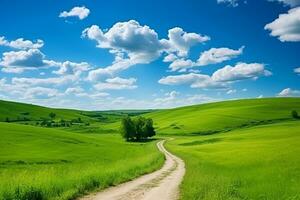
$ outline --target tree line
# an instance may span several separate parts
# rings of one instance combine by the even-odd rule
[[[121,134],[124,139],[126,139],[126,141],[138,141],[146,139],[155,135],[156,134],[155,130],[153,126],[153,120],[150,118],[138,117],[133,119],[129,117],[126,117],[122,119],[121,126]]]

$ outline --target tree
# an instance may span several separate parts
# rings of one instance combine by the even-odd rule
[[[146,139],[155,135],[155,130],[153,126],[153,120],[149,118],[150,119],[147,119],[143,117],[138,117],[133,120],[129,117],[128,116],[123,119],[122,118],[121,129],[121,133],[122,135],[127,141],[132,140],[140,141],[142,139]]]
[[[56,114],[52,112],[49,114],[49,117],[53,120],[56,116]]]
[[[127,140],[125,141],[129,141],[133,139],[134,139],[135,134],[136,130],[135,132],[135,126],[133,122],[130,117],[126,117],[122,119],[121,126],[121,135]]]
[[[294,109],[291,113],[292,117],[295,119],[299,119],[300,118],[297,111],[295,110]]]

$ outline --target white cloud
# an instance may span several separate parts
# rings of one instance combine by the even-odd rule
[[[177,27],[169,30],[168,39],[163,39],[159,40],[158,35],[155,31],[148,26],[143,26],[133,19],[127,22],[118,22],[105,32],[96,25],[87,28],[82,32],[82,36],[96,41],[99,48],[109,49],[109,52],[115,55],[115,59],[112,65],[106,67],[93,70],[89,73],[88,79],[94,81],[99,80],[104,75],[113,75],[130,67],[137,64],[147,64],[158,58],[163,52],[167,52],[168,55],[165,57],[164,62],[174,61],[178,55],[182,56],[187,54],[192,45],[209,40],[209,37],[194,33],[188,33]]]
[[[243,63],[239,63],[232,67],[228,65],[220,69],[213,73],[212,78],[215,81],[221,82],[234,81],[240,80],[253,78],[255,79],[261,76],[267,76],[271,75],[271,71],[265,70],[265,66],[264,64],[256,63],[249,63],[251,64]]]
[[[134,60],[138,63],[148,63],[155,59],[159,56],[162,49],[162,45],[161,45],[156,32],[148,26],[141,26],[136,20],[131,20],[127,22],[119,22],[112,26],[108,31],[104,33],[98,26],[94,25],[88,28],[83,31],[82,35],[92,40],[96,40],[99,48],[105,48],[110,49],[112,53],[125,53],[130,59]]]
[[[87,71],[90,69],[90,65],[87,63],[86,62],[76,63],[68,61],[66,61],[62,63],[56,63],[56,65],[60,67],[59,70],[55,71],[52,72],[55,74],[61,75],[74,74],[78,75],[82,72]]]
[[[232,90],[229,90],[225,93],[228,94],[233,94],[237,92],[235,89],[230,89]]]
[[[116,78],[110,78],[105,80],[107,81],[98,83],[95,86],[94,84],[94,88],[99,91],[106,90],[120,90],[129,89],[133,89],[137,88],[137,85],[135,85],[136,81],[136,79],[132,78],[126,79],[118,77],[114,77]]]
[[[294,71],[295,73],[300,74],[300,66],[299,68],[295,68]]]
[[[177,27],[170,29],[168,32],[168,40],[164,39],[161,40],[162,43],[167,51],[168,52],[176,53],[179,56],[183,57],[187,56],[188,53],[191,47],[199,43],[202,43],[207,41],[210,40],[210,37],[203,35],[195,33],[189,33],[185,32],[182,28]]]
[[[42,53],[37,49],[31,49],[27,50],[21,51],[16,51],[4,52],[0,64],[1,65],[5,67],[40,67],[45,65],[45,63],[43,61],[45,55]]]
[[[173,71],[185,72],[190,68],[199,66],[203,66],[211,64],[215,64],[223,62],[234,58],[243,53],[244,46],[236,50],[235,50],[223,47],[221,48],[212,48],[206,51],[202,52],[199,58],[196,62],[191,61],[193,60],[182,58],[178,58],[175,56],[171,56],[174,54],[170,54],[164,59],[164,63],[168,61],[172,62],[169,66],[172,72]]]
[[[104,68],[100,68],[93,70],[89,71],[88,78],[88,80],[92,81],[96,81],[101,79],[104,76],[112,76],[121,71],[125,70],[134,65],[138,63],[137,62],[133,60],[129,59],[125,59],[114,62],[112,65],[111,65]]]
[[[38,87],[32,87],[34,88],[30,88],[26,89],[26,90],[23,96],[24,99],[32,99],[47,98],[56,96],[60,95],[58,91],[58,90],[52,88]]]
[[[37,49],[43,47],[44,43],[43,40],[39,39],[35,42],[29,41],[31,40],[26,40],[23,38],[19,38],[15,40],[11,41],[7,41],[3,35],[1,38],[0,36],[0,46],[5,46],[17,49],[23,49],[21,50],[32,49]]]
[[[300,95],[300,90],[292,90],[291,88],[288,88],[284,89],[279,93],[278,94],[279,97],[299,97]]]
[[[206,51],[202,52],[197,62],[197,65],[200,66],[204,66],[206,65],[220,63],[231,59],[234,58],[243,53],[244,46],[236,50],[232,49],[223,47],[221,48],[212,48]]]
[[[269,0],[267,1],[272,1],[272,2],[276,1],[284,4],[285,5],[292,7],[294,7],[298,5],[300,5],[300,0]]]
[[[218,4],[223,3],[225,3],[233,7],[237,7],[239,4],[238,5],[238,0],[217,0],[217,2]]]
[[[194,62],[188,59],[186,60],[183,58],[179,58],[181,59],[174,60],[169,66],[169,69],[170,67],[171,71],[175,71],[180,70],[182,72],[186,70],[188,68],[190,68],[194,66],[195,64]]]
[[[172,62],[176,60],[177,59],[177,55],[176,57],[175,55],[171,53],[172,54],[168,54],[168,55],[164,57],[163,62]]]
[[[165,97],[153,99],[155,100],[153,101],[159,104],[172,104],[173,102],[180,93],[176,91],[172,91],[167,93],[166,92]]]
[[[66,89],[65,93],[69,95],[70,94],[77,94],[85,92],[84,91],[81,87],[77,86],[78,87],[71,87]]]
[[[58,77],[42,78],[18,78],[16,77],[12,78],[12,83],[18,85],[32,86],[49,85],[56,86],[63,85],[73,82],[79,79],[74,75],[67,75],[65,76]]]
[[[226,86],[226,84],[213,81],[210,76],[202,74],[188,73],[190,74],[185,74],[169,76],[161,78],[158,82],[161,84],[168,85],[176,85],[189,84],[191,88],[201,88],[205,89],[212,88],[225,88]]]
[[[282,42],[295,42],[300,41],[300,6],[296,8],[290,9],[287,14],[280,14],[278,18],[265,26],[265,30],[269,30],[271,31],[270,35],[276,37]]]
[[[75,7],[73,8],[69,11],[64,11],[60,13],[59,17],[65,17],[63,18],[70,17],[77,17],[81,20],[82,20],[87,17],[88,17],[89,13],[90,15],[90,10],[87,8],[83,6],[81,7]]]

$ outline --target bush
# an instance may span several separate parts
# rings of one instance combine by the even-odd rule
[[[297,111],[295,110],[294,109],[291,113],[292,117],[295,119],[299,119],[299,116]]]
[[[133,120],[129,117],[126,117],[122,119],[121,126],[121,135],[128,141],[132,140],[139,141],[143,139],[146,139],[155,135],[155,130],[153,126],[153,120],[149,118],[150,119],[147,119],[143,117],[139,117]]]

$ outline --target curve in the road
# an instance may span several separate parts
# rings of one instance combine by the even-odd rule
[[[98,193],[87,196],[81,199],[84,200],[174,200],[178,199],[179,195],[179,186],[182,180],[185,173],[185,167],[184,163],[181,159],[167,151],[164,146],[165,139],[157,143],[158,149],[164,154],[166,159],[164,164],[162,168],[152,173],[145,175],[133,180],[114,187],[109,188]]]

